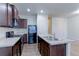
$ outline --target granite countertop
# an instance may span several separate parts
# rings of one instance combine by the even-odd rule
[[[50,38],[46,36],[48,35],[44,36],[46,35],[37,35],[40,37],[49,44],[52,45],[64,44],[74,42],[72,41],[77,41],[77,40],[65,39],[58,40],[54,40],[54,38],[52,37]]]
[[[0,42],[0,48],[9,47],[11,47],[15,45],[20,39],[20,37],[13,37],[9,38],[0,38],[1,39]]]

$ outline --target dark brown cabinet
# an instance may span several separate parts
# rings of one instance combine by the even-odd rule
[[[14,5],[10,5],[12,6],[12,23],[13,27],[18,28],[26,28],[27,27],[27,23],[26,19],[22,19],[19,17],[18,10]]]
[[[6,17],[7,15],[7,21],[6,19],[7,25],[5,26],[12,27],[12,5],[10,4],[6,4],[7,6],[7,13]]]
[[[51,45],[49,44],[40,37],[38,37],[38,49],[41,55],[44,56],[66,56],[66,44]]]
[[[27,43],[27,34],[25,34],[20,38],[21,40],[21,47],[22,45],[21,49],[23,49],[24,42],[25,43]]]
[[[8,12],[7,14],[8,8],[7,7],[8,5],[4,3],[0,3],[0,26],[8,26],[8,18],[7,16]],[[10,9],[9,8],[9,10],[10,10]]]
[[[50,49],[49,44],[44,41],[44,40],[39,37],[38,38],[38,49],[41,55],[44,56],[49,56],[50,54]]]
[[[19,17],[19,13],[17,8],[13,5],[8,3],[0,3],[0,27],[6,27],[19,28],[26,28],[27,26],[27,20],[26,19],[22,19]]]
[[[27,20],[25,19],[23,19],[19,17],[17,8],[13,5],[12,6],[12,20],[13,22],[12,23],[13,27],[20,28],[26,28],[27,26]]]
[[[13,4],[13,10],[14,8],[13,14],[14,12],[14,18],[18,20],[19,18],[18,10]]]
[[[0,56],[21,56],[22,52],[21,45],[21,39],[20,39],[16,42],[14,43],[16,44],[9,46],[6,45],[5,47],[1,47],[0,50]],[[12,41],[13,41],[13,40],[12,39]]]
[[[17,8],[13,5],[12,6],[12,20],[13,22],[12,23],[13,27],[18,28],[26,28],[27,27],[27,23],[26,19],[22,19],[18,16],[18,12]]]
[[[27,34],[24,34],[24,37],[23,42],[26,43],[27,43]]]
[[[17,27],[22,28],[27,28],[27,19],[21,19],[21,17],[18,21],[19,26]]]
[[[18,19],[18,10],[17,12],[16,8],[14,8],[14,5],[7,3],[0,3],[0,26],[3,27],[12,27],[13,26],[12,22],[13,24],[13,19],[14,17]],[[16,11],[13,11],[13,9],[16,10]]]
[[[13,27],[18,28],[19,25],[18,22],[19,19],[18,12],[17,8],[13,5],[11,5],[12,11],[12,27],[15,28]]]
[[[60,44],[58,45],[54,45],[50,46],[51,48],[50,49],[50,53],[51,51],[50,55],[57,56],[66,56],[66,44]]]
[[[21,46],[21,40],[19,40],[12,48],[12,56],[21,56],[21,51],[22,53]]]
[[[26,43],[27,43],[27,34],[25,34],[22,36],[22,40],[23,44]]]
[[[12,20],[13,16],[12,5],[8,3],[0,3],[0,26],[3,27],[12,27]]]

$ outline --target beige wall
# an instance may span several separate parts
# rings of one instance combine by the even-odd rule
[[[52,16],[48,16],[48,34],[52,34]]]

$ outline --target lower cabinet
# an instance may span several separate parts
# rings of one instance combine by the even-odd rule
[[[22,49],[21,44],[22,46],[21,42],[21,38],[14,46],[8,47],[4,47],[0,48],[0,56],[21,56],[22,51],[21,47]]]
[[[50,55],[53,56],[51,55],[56,56],[66,56],[66,44],[60,44],[58,45],[54,45],[50,46]]]
[[[27,43],[27,34],[24,34],[20,39],[12,48],[12,56],[20,56],[22,52],[24,44],[25,43]]]
[[[21,56],[21,41],[18,41],[12,48],[12,56]]]
[[[27,43],[27,34],[24,34],[23,37],[23,42],[26,43]]]
[[[44,56],[66,56],[66,44],[53,45],[51,45],[49,44],[40,37],[38,37],[38,49],[41,55]]]
[[[21,40],[22,44],[27,43],[27,34],[23,34],[23,37],[22,35]]]

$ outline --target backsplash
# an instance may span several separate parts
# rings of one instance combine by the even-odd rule
[[[0,38],[6,37],[6,32],[10,31],[14,31],[14,34],[17,35],[21,35],[28,32],[27,31],[26,29],[16,28],[12,28],[0,27]]]
[[[16,28],[9,28],[9,30],[14,31],[14,35],[20,35],[28,32],[27,31],[26,29]]]
[[[8,30],[8,28],[6,28],[0,27],[0,38],[7,36],[5,34]]]

